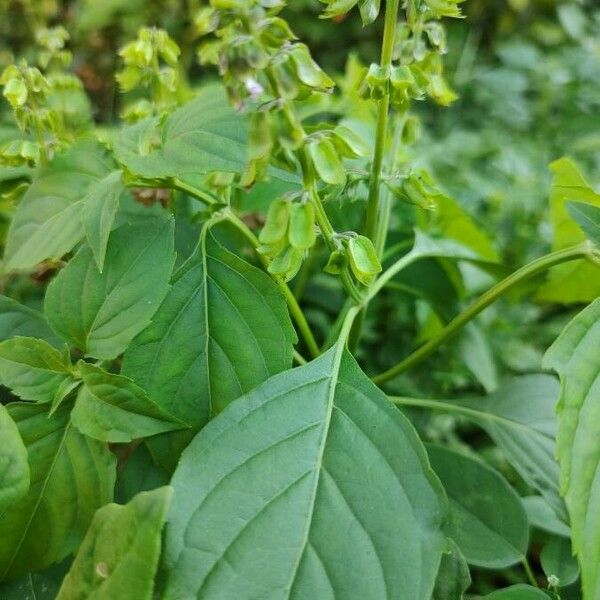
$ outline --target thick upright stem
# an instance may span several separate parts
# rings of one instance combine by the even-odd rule
[[[389,103],[389,95],[386,94],[379,102],[377,120],[375,146],[371,177],[369,185],[369,189],[365,229],[365,235],[374,241],[377,228],[379,209],[379,193],[388,123]],[[399,5],[399,0],[387,0],[381,58],[381,66],[386,67],[391,66],[396,33]]]

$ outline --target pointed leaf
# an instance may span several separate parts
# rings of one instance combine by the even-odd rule
[[[309,364],[274,377],[229,406],[196,436],[184,453],[172,481],[175,492],[167,527],[166,558],[170,573],[165,596],[205,599],[255,597],[277,599],[317,598],[324,600],[400,598],[430,600],[444,542],[440,529],[443,512],[439,483],[431,474],[423,447],[409,422],[362,373],[353,358],[339,344]]]
[[[102,272],[109,237],[117,211],[120,197],[124,190],[121,171],[114,171],[90,187],[84,199],[81,217],[87,241],[93,252],[98,269]]]
[[[31,475],[31,484],[27,494],[0,515],[0,579],[14,579],[30,571],[40,570],[65,557],[77,547],[96,509],[112,499],[115,476],[115,458],[104,445],[83,436],[69,423],[69,411],[61,408],[49,418],[46,405],[19,403],[11,403],[6,407],[18,428],[29,455],[28,459]]]
[[[573,548],[579,559],[585,596],[593,599],[600,596],[600,513],[597,508],[600,489],[600,351],[600,299],[597,299],[573,319],[546,353],[543,367],[556,370],[561,380],[561,393],[557,409],[558,419],[557,455],[560,465],[561,490],[565,498],[571,521]]]
[[[173,430],[185,428],[186,426],[169,414],[148,398],[145,391],[128,378],[106,372],[95,366],[81,362],[78,368],[84,383],[78,395],[71,416],[72,421],[82,433],[100,441],[119,443],[128,443],[135,439],[146,437]]]
[[[69,366],[65,361],[65,357],[56,349],[44,341],[33,338],[18,336],[0,343],[0,382],[9,388],[22,399],[40,402],[51,402],[59,388],[67,381],[72,380]]]
[[[195,253],[175,274],[170,291],[154,317],[150,326],[135,339],[125,354],[122,373],[131,378],[147,391],[151,399],[180,418],[194,425],[201,425],[213,414],[220,411],[230,402],[275,374],[291,366],[295,336],[281,292],[266,274],[237,257],[221,246],[205,228]]]
[[[19,303],[11,298],[0,295],[0,342],[16,336],[34,337],[39,339],[43,339],[55,346],[60,347],[60,340],[50,328],[41,313]]]
[[[193,100],[171,113],[163,124],[156,120],[148,133],[149,124],[145,121],[123,130],[115,145],[116,158],[137,176],[153,179],[177,178],[185,179],[212,171],[242,172],[246,163],[246,121],[243,115],[231,107],[222,87],[210,86],[201,91]],[[150,142],[143,141],[150,136]]]
[[[43,168],[28,189],[19,204],[9,230],[5,255],[6,270],[29,269],[45,259],[58,259],[71,250],[84,234],[80,218],[83,205],[83,199],[90,187],[112,170],[112,162],[105,151],[97,141],[85,140],[76,144],[64,153],[57,156],[48,166]]]
[[[151,491],[138,493],[127,505],[108,504],[97,511],[69,572],[63,582],[56,600],[87,600],[104,598],[114,600],[151,600],[154,586],[154,577],[157,569],[161,545],[161,533],[166,513],[172,494],[172,487],[163,487]]]
[[[444,486],[450,502],[450,518],[447,532],[456,542],[469,564],[490,568],[503,568],[521,561],[526,554],[529,535],[527,517],[519,497],[501,475],[480,461],[440,446],[430,445],[427,450],[433,468]]]
[[[554,412],[558,396],[558,384],[555,378],[547,375],[530,375],[514,379],[501,387],[494,393],[485,397],[466,400],[456,400],[435,402],[435,409],[455,411],[483,427],[496,444],[501,448],[507,459],[525,480],[540,492],[555,512],[564,522],[568,520],[559,489],[559,469],[555,457],[556,420]]]
[[[174,261],[173,243],[173,219],[165,217],[139,218],[116,229],[109,239],[104,270],[101,274],[97,269],[92,251],[89,247],[83,247],[70,262],[49,285],[46,295],[44,310],[50,326],[66,340],[90,356],[107,359],[114,358],[123,352],[129,343],[148,323],[167,291],[169,278]]]
[[[0,438],[2,445],[2,452],[0,456],[0,514],[24,496],[30,486],[30,473],[26,449],[18,429],[4,405],[0,404]]]

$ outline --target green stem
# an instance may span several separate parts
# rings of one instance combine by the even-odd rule
[[[491,288],[456,317],[438,334],[398,364],[373,378],[373,382],[380,385],[394,378],[418,364],[431,355],[439,346],[452,337],[465,325],[487,307],[522,282],[535,276],[556,265],[573,260],[584,259],[595,256],[598,251],[589,241],[563,250],[551,253],[535,260],[515,272]],[[384,280],[389,280],[395,273],[390,273],[404,259],[401,259],[380,278],[370,293],[370,298],[385,284]],[[411,254],[403,258],[408,261]],[[400,269],[396,268],[396,272]]]
[[[365,235],[374,241],[377,228],[379,209],[379,192],[387,132],[388,116],[390,100],[387,94],[379,102],[377,120],[375,146],[369,190],[365,227]],[[381,57],[381,66],[386,67],[391,66],[395,40],[399,6],[399,0],[387,0],[386,7],[384,29]]]
[[[537,588],[539,585],[532,570],[528,560],[525,556],[522,561],[523,566],[528,579],[531,585]]]
[[[374,239],[374,244],[378,257],[381,258],[384,253],[390,222],[393,199],[391,191],[384,187],[380,195],[377,224]],[[392,147],[389,162],[389,172],[391,173],[395,171],[397,167],[397,160],[403,131],[406,123],[407,113],[403,111],[398,117],[394,130]]]
[[[271,276],[282,292],[285,298],[292,317],[296,323],[299,332],[313,358],[319,356],[320,352],[319,347],[313,335],[309,325],[295,297],[287,284],[278,277]],[[233,213],[230,210],[227,214],[227,220],[243,234],[255,250],[260,246],[260,242],[246,224]],[[268,266],[266,259],[262,254],[256,253],[264,266]]]
[[[209,194],[209,193],[194,187],[177,178],[172,178],[172,186],[177,189],[201,201],[209,206],[213,206],[218,204],[217,200]]]
[[[321,231],[324,240],[330,252],[334,252],[337,248],[335,240],[335,231],[329,219],[317,190],[314,178],[309,167],[309,162],[306,150],[303,146],[298,152],[298,155],[303,174],[303,186],[308,193],[310,202],[313,206],[317,223]],[[340,276],[343,285],[346,291],[353,300],[355,304],[360,304],[363,299],[363,295],[354,282],[347,268],[344,268]]]

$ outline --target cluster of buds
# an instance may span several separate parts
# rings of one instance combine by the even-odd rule
[[[396,38],[395,57],[398,62],[397,66],[381,66],[373,63],[365,75],[360,87],[362,97],[378,100],[389,94],[391,105],[403,112],[407,111],[411,100],[422,100],[428,97],[438,104],[446,107],[456,99],[456,94],[451,90],[444,77],[441,57],[447,52],[446,38],[444,28],[436,19],[446,16],[461,17],[458,5],[462,0],[409,0],[405,5],[407,18],[406,22],[400,25]]]
[[[290,280],[296,275],[300,268],[305,254],[316,243],[316,226],[314,209],[305,194],[295,201],[294,198],[284,198],[274,201],[269,208],[265,224],[259,236],[260,246],[259,251],[270,260],[268,269],[272,274],[280,276],[286,281]]]
[[[437,206],[439,198],[443,196],[443,192],[439,189],[431,175],[423,169],[411,171],[408,175],[401,177],[394,177],[388,178],[383,182],[395,197],[404,202],[418,206],[426,210],[435,210]]]
[[[150,89],[151,99],[143,99],[126,108],[123,117],[129,121],[135,121],[170,108],[175,103],[179,81],[179,74],[177,66],[180,49],[164,30],[146,27],[139,29],[137,39],[126,44],[119,52],[124,62],[124,68],[115,76],[122,91],[126,92],[139,88]]]
[[[336,236],[336,242],[339,248],[331,253],[329,260],[324,270],[329,273],[337,275],[341,274],[344,269],[349,268],[357,281],[367,286],[371,284],[377,275],[382,271],[382,267],[376,251],[371,240],[365,236],[359,235],[354,232],[347,232]]]
[[[74,75],[66,70],[71,63],[72,55],[65,47],[70,36],[62,26],[38,30],[36,40],[40,47],[37,57],[38,67],[31,66],[24,60],[5,68],[0,78],[0,85],[4,86],[3,94],[11,106],[17,123],[25,137],[11,140],[1,149],[0,155],[3,162],[12,165],[27,164],[32,165],[37,164],[42,156],[46,157],[56,145],[70,140],[74,134],[88,127],[90,122],[90,114],[89,103],[85,95],[81,81]],[[34,143],[32,134],[37,138]]]
[[[379,14],[380,10],[380,0],[320,0],[327,5],[324,11],[323,16],[327,18],[334,18],[342,16],[357,5],[359,9],[362,21],[365,26],[373,23]]]
[[[71,52],[65,48],[65,46],[70,37],[65,28],[61,26],[50,28],[42,28],[36,32],[36,41],[40,48],[37,59],[40,67],[45,70],[55,71],[60,71],[66,68],[71,64],[72,58]]]
[[[201,64],[212,64],[218,67],[231,102],[240,109],[251,105],[257,109],[250,117],[249,138],[249,165],[241,183],[246,186],[264,177],[270,160],[281,167],[296,170],[298,152],[310,139],[293,107],[292,102],[306,99],[316,92],[330,92],[335,84],[320,68],[313,59],[307,46],[299,42],[285,21],[277,15],[284,3],[274,0],[210,0],[210,6],[201,9],[196,18],[196,26],[200,35],[213,34],[201,44],[198,52]],[[327,143],[317,144],[321,153],[331,156]],[[328,161],[338,159],[334,169],[339,174],[341,165],[337,156]]]
[[[11,106],[17,123],[22,132],[27,133],[34,130],[38,137],[38,144],[26,139],[12,140],[2,148],[2,161],[12,165],[25,164],[35,165],[40,157],[40,142],[45,130],[53,131],[56,127],[55,114],[45,106],[50,92],[50,84],[38,68],[29,66],[24,60],[17,65],[8,65],[0,77],[0,85],[4,85],[3,94]]]

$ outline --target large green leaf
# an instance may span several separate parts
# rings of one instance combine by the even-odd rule
[[[96,509],[110,501],[112,497],[115,478],[115,459],[105,446],[80,434],[69,422],[69,412],[62,407],[49,418],[46,405],[13,402],[6,407],[18,428],[29,454],[28,458],[31,475],[31,484],[26,495],[2,512],[0,519],[0,579],[14,579],[30,571],[40,570],[65,557],[75,549],[83,536]]]
[[[399,405],[412,405],[460,414],[481,426],[501,449],[511,464],[528,483],[540,491],[548,503],[565,523],[568,519],[559,488],[559,468],[555,458],[556,419],[555,408],[559,391],[558,383],[554,377],[547,375],[527,375],[509,381],[489,396],[465,400],[426,400],[403,398],[394,399]]]
[[[125,354],[122,372],[143,387],[154,401],[179,417],[195,425],[203,424],[211,415],[220,411],[231,401],[247,392],[273,375],[290,367],[292,362],[293,346],[296,340],[284,299],[279,289],[266,274],[237,257],[219,244],[208,229],[204,229],[195,253],[174,275],[171,288],[149,327],[135,339]]]
[[[71,416],[72,421],[82,433],[100,441],[119,443],[126,443],[132,440],[186,427],[181,422],[170,415],[149,399],[145,391],[126,377],[109,373],[96,366],[82,362],[77,366],[84,383],[79,392]]]
[[[600,297],[575,317],[567,326],[545,355],[544,366],[557,372],[561,380],[561,393],[557,410],[558,420],[557,454],[561,469],[561,490],[565,498],[571,521],[573,548],[579,559],[586,598],[593,599],[600,598],[600,512],[597,507],[600,499]]]
[[[172,487],[164,487],[151,491],[138,493],[127,505],[108,504],[97,511],[69,572],[63,582],[56,600],[151,600],[154,586],[154,578],[158,563],[161,545],[161,532],[172,493]]]
[[[26,448],[16,425],[5,406],[0,403],[0,438],[2,446],[2,451],[0,455],[0,515],[6,509],[18,501],[28,490],[30,483],[30,472]]]
[[[554,176],[550,197],[551,218],[554,231],[553,250],[559,250],[578,243],[585,239],[585,235],[568,213],[568,201],[576,201],[596,207],[600,207],[600,194],[595,193],[589,184],[581,174],[574,163],[568,159],[564,158],[551,163]],[[552,268],[546,284],[540,289],[538,296],[541,300],[568,304],[591,301],[600,295],[600,269],[584,261],[575,261]]]
[[[472,411],[467,416],[482,426],[494,441],[503,451],[506,457],[525,480],[539,491],[562,519],[567,522],[566,512],[559,491],[559,468],[555,456],[556,422],[555,409],[559,392],[559,386],[555,378],[547,375],[529,375],[511,380],[489,396],[472,400],[460,401],[452,403],[466,408]]]
[[[114,171],[90,187],[86,196],[83,201],[83,205],[81,217],[87,241],[93,252],[96,263],[100,272],[102,272],[109,237],[119,205],[119,200],[124,190],[121,171]]]
[[[503,568],[523,560],[527,550],[529,537],[527,517],[519,497],[501,475],[481,462],[446,448],[432,445],[427,447],[431,464],[444,486],[450,502],[450,519],[447,532],[456,542],[467,561],[473,565],[490,568]]]
[[[0,342],[17,336],[33,337],[43,339],[56,346],[60,344],[59,338],[56,335],[49,327],[42,314],[28,307],[23,305],[11,298],[0,295]]]
[[[176,491],[168,520],[165,561],[170,569],[165,598],[201,598],[205,600],[255,597],[277,599],[305,598],[430,600],[444,542],[441,527],[444,504],[440,486],[429,467],[424,449],[410,423],[363,374],[353,358],[338,344],[308,365],[277,375],[232,404],[205,427],[185,451],[171,483]]]
[[[91,140],[85,140],[76,144],[64,153],[59,155],[46,167],[42,169],[26,192],[19,204],[9,230],[5,255],[5,269],[10,270],[31,268],[44,259],[58,259],[71,250],[84,235],[81,219],[84,198],[89,188],[111,171],[114,167],[106,152],[99,143]]]
[[[168,282],[174,261],[173,243],[173,220],[165,215],[139,217],[113,231],[109,239],[104,270],[100,273],[96,265],[92,250],[84,246],[48,287],[45,302],[45,314],[50,324],[63,338],[88,355],[98,358],[111,359],[122,353],[135,335],[145,328],[168,290]]]
[[[63,354],[43,340],[18,336],[0,343],[0,382],[9,388],[22,399],[41,402],[51,402],[54,398],[58,388],[71,378],[70,366]]]
[[[170,114],[163,123],[157,119],[145,121],[123,130],[115,143],[115,153],[118,160],[137,176],[150,179],[167,179],[176,177],[185,180],[191,178],[196,179],[198,174],[216,171],[241,172],[246,164],[246,118],[230,106],[223,87],[210,86],[203,89],[194,99]]]

